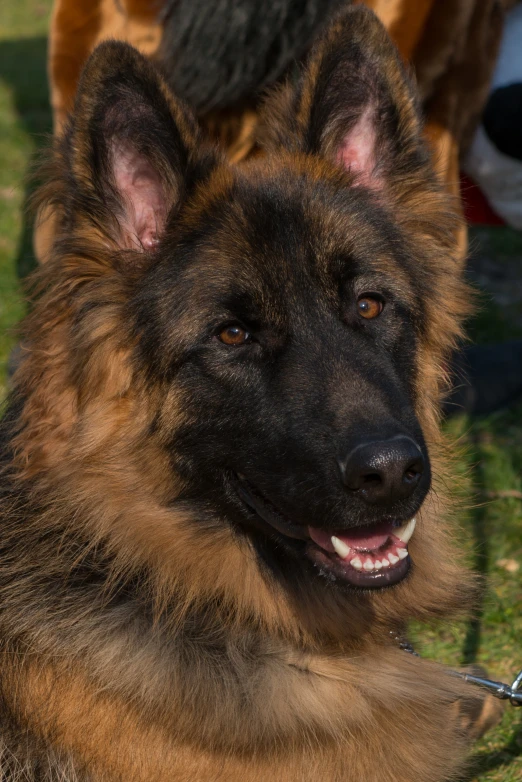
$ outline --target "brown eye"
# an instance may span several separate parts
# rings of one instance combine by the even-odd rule
[[[364,296],[359,298],[357,304],[357,311],[360,316],[366,319],[373,319],[379,316],[383,310],[384,304],[381,300],[370,296]]]
[[[217,335],[219,340],[225,345],[234,346],[239,346],[245,344],[250,341],[252,335],[240,326],[236,325],[230,325],[225,328]]]

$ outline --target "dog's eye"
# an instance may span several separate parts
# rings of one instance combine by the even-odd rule
[[[238,346],[243,345],[251,341],[251,337],[250,333],[240,326],[235,324],[233,324],[224,328],[217,334],[217,338],[224,344],[230,346]]]
[[[375,296],[363,295],[358,299],[357,306],[357,311],[360,316],[366,319],[373,319],[379,316],[383,310],[384,306],[384,302]]]

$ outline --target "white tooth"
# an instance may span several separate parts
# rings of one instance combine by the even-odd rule
[[[368,571],[370,571],[374,569],[374,564],[372,560],[371,559],[367,559],[363,566],[364,569]]]
[[[350,563],[355,569],[360,570],[362,569],[362,563],[360,558],[356,557],[350,561]]]
[[[390,561],[387,560],[389,559],[383,558],[382,563],[383,568],[386,568],[390,566]]]
[[[399,557],[393,554],[394,553],[389,553],[388,556],[388,558],[391,564],[393,565],[399,562]]]
[[[407,557],[408,556],[408,552],[406,549],[402,548],[397,548],[397,553],[399,557],[401,560]]]
[[[383,565],[383,563],[379,560],[375,560],[374,567],[378,570],[382,569]]]
[[[416,518],[412,518],[409,522],[394,531],[394,535],[399,539],[405,544],[408,543],[414,531],[416,524]]]
[[[343,560],[347,558],[351,551],[350,547],[338,538],[335,536],[331,536],[331,542],[335,550],[339,557]]]

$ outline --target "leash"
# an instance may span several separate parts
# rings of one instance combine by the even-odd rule
[[[461,672],[450,670],[449,673],[468,682],[488,691],[495,697],[501,700],[508,700],[512,706],[522,706],[522,669],[518,674],[511,685]]]
[[[501,700],[508,700],[513,707],[522,707],[522,669],[516,676],[511,685],[486,678],[481,677],[470,674],[449,669],[448,674],[454,676],[483,689],[487,691],[495,697]],[[389,633],[397,643],[400,649],[416,657],[420,657],[411,644],[393,631]]]

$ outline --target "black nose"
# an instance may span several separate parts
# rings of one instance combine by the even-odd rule
[[[405,436],[399,436],[388,440],[363,443],[352,450],[346,458],[338,460],[343,481],[347,488],[356,493],[368,504],[387,505],[410,497],[419,483],[425,468],[425,462],[420,449],[413,440]]]

